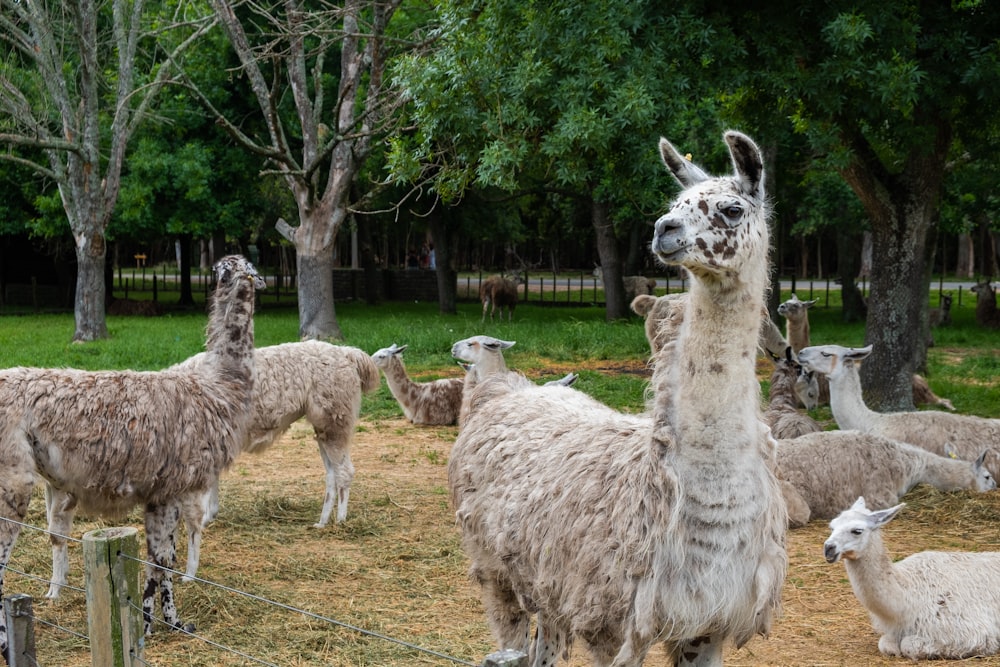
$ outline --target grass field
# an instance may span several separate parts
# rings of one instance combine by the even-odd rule
[[[493,648],[476,593],[466,578],[466,564],[447,498],[446,467],[455,427],[418,427],[408,423],[384,386],[365,400],[353,451],[356,473],[346,522],[314,530],[323,500],[323,470],[309,425],[301,421],[263,455],[241,457],[222,479],[220,516],[205,532],[199,581],[176,587],[181,619],[196,623],[198,639],[159,629],[147,642],[144,663],[163,667],[267,664],[301,666],[477,664]],[[513,324],[480,325],[478,305],[463,303],[457,316],[439,316],[433,304],[394,304],[376,308],[344,303],[337,308],[347,343],[369,351],[394,343],[410,345],[404,357],[411,374],[422,380],[461,374],[447,352],[454,341],[479,332],[518,342],[506,355],[509,366],[539,380],[579,371],[578,387],[621,410],[641,411],[648,379],[647,348],[640,320],[606,324],[602,308],[518,308]],[[821,521],[788,536],[790,566],[784,590],[784,613],[769,637],[727,652],[727,665],[896,665],[878,654],[877,637],[851,590],[842,565],[824,562],[821,545],[829,531]],[[205,315],[193,313],[154,319],[109,318],[112,340],[84,345],[71,345],[72,316],[0,317],[0,365],[160,368],[200,350]],[[908,508],[884,530],[889,550],[900,556],[922,549],[1000,550],[1000,494],[943,494],[921,487],[907,496]],[[9,571],[5,594],[26,593],[34,596],[39,664],[77,667],[91,664],[86,636],[85,595],[70,589],[56,602],[43,600],[50,568],[49,540],[41,531],[25,529],[15,548],[10,566],[28,576]],[[938,330],[930,358],[930,382],[937,394],[952,399],[961,412],[1000,416],[997,333],[977,330],[969,307],[954,312],[954,326]],[[811,310],[813,342],[863,343],[862,327],[841,325],[836,308]],[[295,310],[263,309],[255,319],[259,345],[295,340],[297,327]],[[98,526],[142,524],[139,512],[115,522],[78,518],[73,537]],[[28,524],[44,528],[44,504],[38,489],[29,509]],[[81,547],[72,544],[70,585],[82,586]],[[568,663],[574,667],[589,664],[579,646]],[[412,644],[447,657],[416,650],[358,629]],[[758,377],[767,380],[770,362],[758,361]],[[976,665],[1000,665],[1000,658],[976,659]],[[249,658],[212,646],[205,639],[239,651]],[[829,423],[829,411],[820,409],[813,416]],[[656,653],[646,663],[664,664]],[[313,617],[272,603],[308,611]]]

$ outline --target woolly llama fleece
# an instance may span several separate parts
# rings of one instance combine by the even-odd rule
[[[168,370],[156,372],[114,371],[91,372],[72,369],[10,368],[0,374],[0,518],[23,522],[36,477],[43,479],[72,503],[99,515],[120,516],[138,504],[144,507],[148,556],[142,602],[146,634],[150,633],[155,596],[160,591],[164,623],[170,627],[182,627],[174,605],[171,572],[176,556],[174,544],[181,502],[205,493],[240,452],[250,418],[255,377],[253,316],[255,291],[265,286],[253,266],[240,256],[227,256],[214,266],[217,283],[211,305],[207,330],[207,361],[199,371]],[[6,568],[20,525],[0,520],[0,566]],[[0,618],[0,650],[6,655],[8,631]]]
[[[664,138],[659,144],[662,160],[685,189],[656,223],[651,249],[664,264],[685,267],[691,281],[690,303],[678,336],[657,358],[668,364],[669,391],[659,392],[649,415],[621,414],[569,387],[540,387],[514,372],[500,372],[484,378],[472,392],[468,415],[451,452],[448,472],[450,493],[472,578],[479,586],[489,625],[499,647],[528,651],[530,664],[552,666],[576,639],[586,644],[596,666],[640,666],[651,646],[662,641],[672,664],[720,666],[726,642],[742,645],[757,634],[766,634],[778,608],[787,562],[784,544],[787,514],[773,469],[773,442],[761,420],[760,389],[753,366],[768,275],[768,232],[763,163],[758,147],[745,134],[725,133],[735,173],[714,179],[685,158]],[[538,625],[531,642],[532,616]]]

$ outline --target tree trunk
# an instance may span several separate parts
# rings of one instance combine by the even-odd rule
[[[625,294],[622,276],[622,268],[617,241],[612,223],[609,217],[608,207],[605,203],[591,200],[591,217],[596,237],[596,245],[601,263],[606,305],[606,320],[610,322],[628,317],[628,310],[629,304],[625,303]]]
[[[957,259],[955,273],[958,278],[975,278],[975,254],[973,245],[971,235],[967,233],[960,233],[957,238]]]
[[[837,227],[836,235],[839,278],[841,282],[842,302],[842,318],[845,323],[851,323],[865,320],[867,316],[867,306],[863,295],[857,286],[856,279],[860,272],[862,262],[863,232],[854,227],[845,226],[841,225]]]
[[[300,340],[317,339],[322,340],[331,339],[342,340],[343,336],[336,318],[333,289],[333,278],[334,260],[332,248],[327,248],[318,255],[307,255],[301,249],[297,249],[298,304],[300,322],[299,331]]]
[[[105,316],[105,278],[104,274],[106,247],[103,231],[94,230],[90,235],[77,235],[76,254],[78,267],[75,300],[75,330],[72,342],[88,342],[108,338],[108,333]]]
[[[428,225],[434,246],[436,269],[436,275],[439,299],[439,313],[444,314],[457,314],[457,296],[456,273],[452,266],[452,252],[453,240],[449,230],[450,212],[442,209],[443,204],[438,203],[428,217]]]
[[[364,296],[366,304],[371,306],[378,305],[380,298],[378,287],[378,272],[379,268],[376,261],[376,252],[372,238],[371,227],[372,223],[371,219],[364,216],[358,216],[359,257],[364,279]]]

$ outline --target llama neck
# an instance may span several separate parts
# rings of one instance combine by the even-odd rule
[[[249,280],[236,280],[234,284],[218,289],[214,295],[210,313],[206,338],[206,358],[230,380],[243,384],[248,388],[252,387],[255,378],[254,351],[254,288]]]
[[[404,395],[414,387],[415,383],[407,374],[405,367],[402,361],[398,357],[393,357],[387,366],[383,369],[390,391],[396,396]]]
[[[894,568],[879,532],[875,532],[870,537],[869,544],[859,558],[845,560],[845,567],[856,597],[871,614],[888,623],[897,618],[900,612],[899,606],[905,603],[907,598],[900,579],[900,574]]]
[[[657,363],[669,364],[669,391],[662,397],[658,392],[653,411],[655,428],[667,430],[681,455],[717,464],[718,451],[737,451],[758,445],[760,434],[760,387],[755,374],[755,362],[765,282],[762,278],[757,281],[738,283],[728,288],[693,280],[683,323],[673,351],[666,349],[657,355]]]
[[[808,318],[806,317],[796,321],[788,320],[786,331],[788,343],[796,354],[802,349],[810,346],[810,330]]]
[[[852,363],[844,363],[843,367],[836,377],[827,376],[830,389],[830,405],[834,418],[841,430],[857,430],[866,431],[876,413],[868,408],[863,400],[861,382],[857,364]]]
[[[794,390],[797,377],[793,368],[785,363],[779,363],[772,374],[769,393],[769,408],[786,408],[797,409],[797,400]]]
[[[974,473],[969,462],[963,460],[944,457],[921,451],[923,465],[919,476],[913,480],[913,485],[920,483],[927,483],[939,490],[947,492],[974,488]]]

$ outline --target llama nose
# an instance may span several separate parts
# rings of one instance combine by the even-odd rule
[[[839,556],[837,549],[835,545],[828,543],[824,543],[824,555],[827,562],[832,563],[836,562]]]
[[[654,224],[654,236],[658,237],[680,227],[680,223],[672,218],[668,215],[661,216]]]

